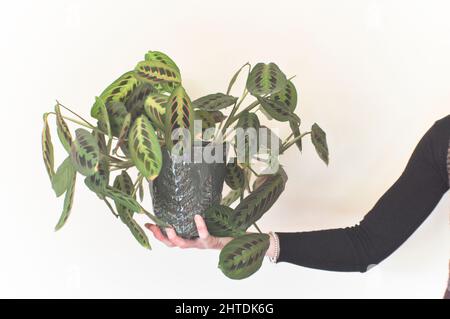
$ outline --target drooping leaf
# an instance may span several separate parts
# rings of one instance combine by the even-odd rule
[[[76,173],[72,175],[72,179],[69,185],[68,185],[64,201],[63,210],[61,214],[60,218],[56,226],[55,227],[55,231],[59,230],[64,226],[68,219],[70,215],[73,204],[75,189],[76,182],[76,178],[77,174]]]
[[[146,178],[150,180],[154,180],[158,176],[162,166],[162,155],[160,145],[154,129],[150,122],[145,115],[142,115],[136,119],[130,131],[128,141],[128,145],[132,160],[141,174]]]
[[[99,149],[97,141],[91,133],[84,129],[76,129],[76,138],[72,145],[71,150],[71,154],[72,163],[79,173],[85,176],[90,176],[96,173],[98,169],[98,165],[100,156],[99,153]]]
[[[128,114],[129,114],[124,103],[122,102],[111,102],[107,107],[113,136],[117,137],[119,136],[125,120]]]
[[[311,139],[314,146],[319,156],[325,163],[327,166],[329,163],[329,152],[327,142],[326,134],[315,122],[312,127],[311,134]]]
[[[214,205],[205,211],[205,220],[209,233],[214,236],[219,237],[236,237],[240,236],[244,234],[244,232],[240,230],[235,230],[230,223],[230,218],[233,213],[233,209],[227,206],[218,205]]]
[[[96,173],[92,175],[85,178],[85,183],[88,188],[92,191],[97,194],[100,199],[104,199],[105,188],[109,185],[110,173],[109,166],[109,162],[106,157],[102,157],[99,162],[98,169]]]
[[[216,93],[214,94],[207,95],[196,100],[192,102],[193,108],[208,111],[215,111],[223,109],[235,104],[237,101],[239,99],[230,95],[226,95],[222,93]]]
[[[107,152],[107,146],[106,142],[105,135],[100,132],[96,130],[92,132],[92,134],[97,143],[99,150],[102,154],[106,154]]]
[[[236,208],[231,221],[232,225],[237,229],[246,230],[254,223],[258,221],[274,204],[284,190],[287,179],[287,175],[280,166],[278,173],[271,175],[255,190],[251,194],[244,198]]]
[[[236,190],[232,190],[222,199],[221,204],[222,205],[227,206],[231,206],[234,202],[240,198],[243,191],[242,189],[238,189]]]
[[[269,150],[281,149],[282,141],[277,134],[276,134],[270,129],[266,126],[261,125],[260,128],[260,133],[259,137],[260,139],[259,144],[260,150],[271,151]]]
[[[99,127],[101,128],[103,132],[105,132],[108,137],[107,151],[111,149],[110,148],[112,141],[112,133],[110,121],[108,112],[106,107],[102,99],[96,97],[96,104],[98,105],[99,111],[99,120],[98,118],[99,123]]]
[[[173,82],[178,84],[181,83],[181,77],[179,72],[175,68],[164,63],[159,61],[151,60],[153,61],[142,61],[137,64],[135,71],[138,77],[139,78],[151,84],[157,84],[163,82]]]
[[[254,191],[261,187],[271,175],[259,175],[255,180],[253,184],[253,191]]]
[[[76,171],[72,164],[70,157],[63,161],[63,162],[58,168],[52,180],[52,186],[54,190],[57,197],[59,197],[65,193],[69,187],[73,180],[73,175],[76,174]]]
[[[161,94],[151,94],[146,98],[144,105],[144,109],[146,114],[150,119],[153,124],[159,129],[164,131],[165,127],[165,121],[164,117],[166,110],[166,108],[169,97],[165,95]]]
[[[44,125],[41,138],[43,158],[46,169],[50,179],[51,181],[55,174],[54,169],[54,151],[52,142],[51,137],[50,129],[48,123],[48,113],[45,113],[43,117]]]
[[[119,148],[126,142],[131,125],[131,113],[128,113],[123,122],[121,131],[119,135],[118,141],[113,151],[113,154],[116,154]]]
[[[132,114],[132,118],[133,120],[137,117],[144,113],[144,103],[146,99],[150,94],[154,94],[158,91],[150,84],[148,83],[143,83],[139,85],[134,90],[125,104],[128,112]]]
[[[193,138],[193,128],[194,114],[189,96],[186,93],[185,89],[180,85],[173,91],[168,101],[167,105],[167,109],[165,115],[165,133],[166,143],[169,149],[171,149],[173,145],[172,134],[173,130],[181,129],[188,130],[190,136],[191,142]],[[187,138],[184,135],[183,138]]]
[[[125,102],[140,82],[133,71],[131,71],[124,74],[116,80],[104,90],[100,96],[100,98],[103,102],[108,108],[112,102]],[[91,110],[91,116],[97,119],[100,119],[100,107],[98,103],[95,103]]]
[[[133,193],[134,188],[132,179],[131,178],[128,173],[125,170],[121,172],[121,174],[116,177],[113,184],[113,187],[118,190],[127,195],[131,196]]]
[[[293,113],[296,108],[297,104],[297,91],[293,83],[289,80],[288,79],[286,86],[280,91],[272,95],[272,99],[278,102],[280,102],[286,105]]]
[[[145,58],[146,61],[158,61],[164,64],[173,68],[177,71],[180,72],[180,70],[176,64],[169,56],[162,52],[158,51],[150,51],[146,53]]]
[[[247,90],[253,95],[257,97],[275,93],[279,92],[285,87],[287,83],[287,79],[285,75],[279,68],[276,64],[272,63],[267,64],[261,63],[257,63],[251,71],[246,83]]]
[[[67,152],[71,153],[70,152],[72,141],[72,136],[68,127],[68,126],[63,117],[60,110],[60,106],[57,104],[55,107],[56,120],[57,126],[57,133],[61,143]]]
[[[147,236],[144,231],[139,225],[133,218],[130,212],[130,210],[116,207],[118,208],[117,209],[119,216],[121,220],[129,229],[132,234],[135,238],[143,247],[147,249],[151,249],[151,247]]]
[[[258,152],[259,146],[259,134],[260,124],[257,114],[246,111],[241,113],[240,117],[236,126],[237,131],[236,134],[237,156],[239,163],[250,163],[250,159]]]
[[[294,121],[289,121],[290,127],[292,131],[294,139],[295,138],[297,138],[301,136],[300,127],[299,129],[299,124]],[[302,140],[300,139],[298,139],[295,143],[300,152],[302,152]]]
[[[234,158],[231,162],[226,165],[226,174],[225,181],[228,186],[232,189],[235,190],[244,188],[245,184],[245,178],[243,169],[239,166],[236,158]]]
[[[105,190],[105,196],[110,198],[114,200],[117,206],[117,204],[121,205],[127,209],[131,210],[133,212],[141,213],[142,209],[142,208],[138,202],[130,195],[126,194],[123,192],[115,188],[109,187],[108,186]]]
[[[270,236],[266,234],[247,234],[232,240],[221,251],[219,259],[219,267],[228,278],[238,280],[247,278],[256,272],[261,266],[267,250],[268,250],[270,243]]]
[[[143,203],[144,197],[144,192],[143,181],[142,179],[138,186],[139,199],[141,203],[142,201]]]
[[[246,68],[244,67],[249,66],[250,69],[251,67],[251,66],[248,62],[242,66],[233,76],[231,79],[227,89],[227,95],[230,94],[231,90],[234,85],[236,81],[239,76],[239,75],[243,68]]]
[[[261,103],[261,107],[274,119],[281,122],[291,121],[300,122],[300,120],[297,115],[290,110],[288,106],[281,102],[273,100],[268,98],[258,97],[258,101]]]

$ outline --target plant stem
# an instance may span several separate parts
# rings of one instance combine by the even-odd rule
[[[282,154],[289,148],[293,145],[299,140],[300,140],[305,136],[311,134],[311,132],[306,132],[295,138],[290,142],[283,146],[280,152],[280,154]]]
[[[241,105],[245,99],[248,94],[249,93],[247,89],[244,89],[244,91],[239,101],[233,108],[227,119],[227,120],[221,131],[223,135],[230,124],[232,124],[231,120],[232,120],[238,109]]]
[[[233,117],[230,117],[228,126],[232,124],[240,117],[243,112],[249,111],[258,106],[261,103],[258,101],[254,101],[253,103],[249,105],[249,106],[239,113]]]
[[[258,232],[262,234],[262,232],[256,223],[253,224],[253,225],[257,230]]]
[[[134,185],[133,186],[133,192],[131,196],[134,197],[136,195],[138,188],[140,184],[141,182],[142,184],[143,179],[143,175],[141,174],[139,174],[137,179]]]
[[[109,202],[105,197],[104,200],[104,201],[114,216],[117,218],[120,216],[116,213],[115,212],[113,208]]]
[[[170,227],[170,225],[163,221],[159,219],[159,218],[145,210],[145,209],[141,207],[142,211],[140,212],[148,217],[159,226],[162,227]]]
[[[291,133],[285,140],[282,144],[283,145],[285,145],[294,135],[294,133]]]
[[[62,104],[57,100],[57,104],[65,109],[80,119],[87,124],[92,127],[96,127],[90,123],[81,116],[76,113],[69,108],[65,106]]]

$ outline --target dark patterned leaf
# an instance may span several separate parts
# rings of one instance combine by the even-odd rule
[[[56,120],[57,126],[57,133],[61,143],[66,150],[66,151],[70,153],[71,146],[72,142],[72,136],[68,127],[68,126],[63,117],[60,110],[60,106],[57,104],[55,107]]]
[[[162,155],[160,145],[154,129],[145,115],[142,115],[136,119],[130,131],[128,145],[132,160],[141,174],[146,178],[150,180],[154,180],[158,176],[162,166]]]
[[[286,85],[282,90],[277,93],[273,94],[271,98],[276,101],[285,104],[293,113],[296,108],[297,104],[297,91],[293,83],[289,80],[288,80]]]
[[[177,71],[180,72],[180,71],[177,65],[176,64],[169,56],[162,52],[158,51],[149,51],[145,56],[145,60],[148,61],[158,61],[164,64],[173,68]]]
[[[196,121],[201,121],[202,129],[203,130],[204,130],[215,127],[217,123],[221,122],[226,117],[219,111],[213,111],[195,110],[194,112],[194,116]]]
[[[126,194],[121,191],[116,189],[116,188],[107,187],[105,190],[105,196],[110,198],[114,200],[116,204],[117,206],[117,204],[121,205],[127,209],[132,210],[130,211],[140,213],[142,212],[142,208],[136,200],[130,195]]]
[[[50,131],[48,124],[48,113],[45,113],[43,117],[44,125],[41,138],[43,158],[46,169],[51,181],[55,173],[54,170],[54,152]]]
[[[220,205],[216,205],[211,207],[205,211],[205,221],[207,225],[208,230],[211,235],[218,237],[236,237],[240,236],[244,234],[244,232],[240,230],[234,230],[230,223],[230,219],[233,213],[233,209],[229,207]]]
[[[244,188],[245,184],[245,178],[243,169],[239,166],[236,158],[234,158],[231,162],[226,165],[226,174],[225,181],[228,186],[232,189],[235,190]]]
[[[326,134],[315,122],[312,127],[311,136],[312,142],[319,156],[325,163],[327,166],[329,163],[329,152],[327,142]]]
[[[237,102],[238,98],[228,95],[221,93],[217,93],[213,94],[207,95],[196,100],[191,103],[193,107],[201,110],[210,111],[215,111],[226,108],[233,105]]]
[[[290,121],[301,122],[297,115],[290,110],[288,106],[281,102],[262,97],[258,97],[258,101],[261,103],[261,107],[273,118],[278,121],[283,122]]]
[[[222,199],[221,204],[222,205],[227,206],[231,206],[234,202],[240,198],[243,191],[242,189],[238,189],[236,190],[232,190]]]
[[[113,154],[116,154],[119,148],[126,142],[131,125],[131,113],[128,113],[123,122],[121,131],[119,135],[118,141],[113,151]]]
[[[124,103],[122,102],[112,102],[107,107],[113,136],[117,137],[119,136],[125,120],[128,114],[129,114]],[[99,127],[101,124],[100,122]]]
[[[74,173],[76,175],[76,171],[72,164],[70,157],[68,157],[59,167],[56,172],[52,180],[52,186],[54,190],[57,197],[59,197],[65,193],[69,187],[72,182]]]
[[[104,90],[100,97],[103,102],[108,108],[112,102],[121,102],[125,103],[131,94],[140,83],[133,71],[124,74],[120,77]],[[93,106],[91,110],[91,116],[97,119],[100,119],[100,105],[96,102]]]
[[[280,166],[278,173],[270,176],[255,190],[251,194],[244,198],[236,208],[231,221],[233,226],[237,229],[245,230],[260,219],[274,204],[284,190],[287,179],[287,175]]]
[[[84,129],[77,129],[75,133],[76,133],[76,138],[72,145],[71,150],[71,155],[72,163],[79,173],[85,176],[89,176],[94,174],[98,171],[99,155],[99,149],[97,141],[91,133]]]
[[[262,63],[258,63],[251,71],[246,84],[247,90],[253,95],[258,97],[279,92],[285,87],[287,83],[287,79],[283,72],[279,69],[277,65],[273,63],[266,64]]]
[[[151,84],[156,84],[162,82],[168,82],[181,83],[181,77],[179,72],[175,68],[164,63],[159,61],[142,61],[137,64],[135,71],[138,77],[143,80]]]
[[[289,123],[293,134],[294,138],[300,137],[301,136],[300,127],[299,129],[299,124],[293,121],[290,121]],[[302,140],[300,139],[298,139],[295,143],[300,152],[302,152]]]
[[[221,251],[219,259],[219,267],[226,276],[231,279],[236,279],[238,280],[247,278],[256,272],[261,266],[267,250],[268,250],[270,243],[270,236],[266,234],[248,234],[237,238],[228,243]]]
[[[144,113],[144,103],[147,98],[150,94],[154,94],[158,91],[151,85],[147,83],[143,83],[138,85],[129,98],[125,104],[128,112],[132,114],[132,118],[133,120],[137,117]]]
[[[164,131],[165,127],[165,121],[164,117],[166,110],[167,104],[169,97],[165,95],[161,94],[151,94],[146,98],[144,105],[144,109],[146,114],[150,119],[152,123],[159,129]]]
[[[61,215],[59,220],[56,226],[55,227],[55,231],[59,230],[64,226],[68,219],[70,215],[73,204],[75,190],[76,180],[76,174],[77,173],[73,174],[72,179],[69,185],[68,185],[65,197],[62,214]]]
[[[97,194],[100,199],[104,199],[105,188],[109,185],[110,174],[109,167],[109,161],[105,158],[101,158],[99,162],[98,168],[97,172],[93,175],[89,176],[85,178],[85,183],[88,188],[92,191]]]
[[[259,120],[256,114],[246,111],[241,113],[240,117],[236,126],[236,129],[243,129],[241,130],[237,130],[236,137],[238,163],[250,163],[250,158],[257,153],[259,148],[258,144],[260,124]]]
[[[173,145],[172,134],[173,130],[181,129],[185,129],[189,130],[191,141],[193,138],[193,128],[194,114],[189,96],[186,93],[183,87],[180,84],[172,93],[168,101],[167,108],[165,116],[165,130],[166,143],[169,149],[171,149]]]

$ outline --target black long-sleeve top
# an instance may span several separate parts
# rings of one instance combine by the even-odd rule
[[[296,233],[278,233],[280,248],[279,262],[287,262],[311,268],[336,271],[355,271],[364,272],[368,270],[369,266],[378,264],[402,245],[430,214],[449,188],[450,162],[450,115],[435,123],[422,138],[416,147],[402,175],[378,201],[371,211],[366,215],[359,225],[343,229],[336,229]]]

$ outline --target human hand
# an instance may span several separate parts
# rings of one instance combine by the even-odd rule
[[[194,219],[197,229],[200,238],[193,240],[184,239],[178,236],[173,228],[166,228],[166,232],[167,236],[162,233],[159,227],[153,224],[145,224],[146,227],[151,231],[155,238],[162,242],[169,247],[178,247],[184,249],[190,248],[207,249],[221,249],[229,242],[234,238],[230,237],[215,237],[209,234],[206,224],[204,220],[200,215],[196,215]]]

